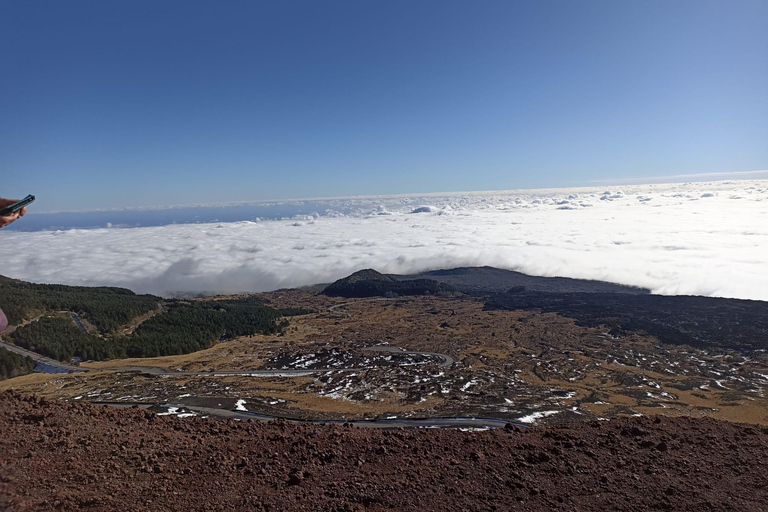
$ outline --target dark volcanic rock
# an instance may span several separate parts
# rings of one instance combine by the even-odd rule
[[[763,511],[768,500],[768,428],[686,417],[624,418],[598,422],[565,424],[555,428],[511,428],[480,432],[449,430],[409,430],[381,431],[326,425],[223,421],[155,415],[140,409],[114,409],[87,404],[50,401],[6,391],[0,395],[0,510],[209,510],[314,510],[429,511],[433,510],[608,511]]]
[[[498,293],[513,289],[520,291],[526,290],[536,292],[567,293],[579,292],[584,293],[610,293],[649,294],[650,290],[600,281],[557,277],[530,276],[519,272],[485,266],[483,267],[461,267],[452,269],[436,270],[406,276],[392,275],[394,279],[403,280],[418,279],[432,279],[453,286],[456,290],[466,293]]]
[[[693,296],[638,295],[613,293],[548,293],[527,291],[494,295],[486,303],[485,309],[538,310],[557,313],[577,320],[579,324],[592,327],[603,325],[611,327],[611,335],[621,336],[626,331],[640,331],[656,337],[664,343],[685,344],[699,348],[716,347],[744,351],[768,348],[768,303],[760,301]]]
[[[394,296],[436,294],[442,292],[453,292],[454,288],[449,285],[428,279],[417,279],[400,281],[371,269],[366,269],[354,273],[347,277],[336,281],[325,288],[322,293],[329,296],[336,296],[348,298],[357,298],[390,295]]]

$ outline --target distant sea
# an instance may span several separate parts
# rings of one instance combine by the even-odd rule
[[[108,210],[69,212],[41,213],[30,212],[22,221],[8,226],[3,230],[22,231],[45,231],[79,229],[148,227],[183,224],[291,219],[302,216],[347,215],[359,209],[355,207],[328,201],[299,201],[301,202],[216,206],[190,206],[153,209]]]
[[[557,276],[598,280],[646,288],[663,295],[698,295],[768,300],[768,180],[727,181],[503,191],[272,201],[75,212],[43,213],[47,203],[41,196],[24,219],[0,231],[0,274],[28,281],[94,286],[122,286],[138,292],[169,296],[208,293],[254,292],[333,281],[360,269],[373,268],[385,273],[408,274],[425,270],[486,265],[541,276]]]
[[[410,196],[381,196],[252,202],[248,203],[172,206],[106,210],[74,211],[42,213],[35,212],[35,204],[21,222],[16,222],[2,230],[27,232],[81,229],[154,227],[181,224],[226,223],[245,221],[278,220],[305,220],[322,217],[358,217],[388,215],[394,212],[403,213],[431,211],[434,207],[428,204],[455,205],[457,200],[463,202],[478,193],[457,194],[429,194]]]

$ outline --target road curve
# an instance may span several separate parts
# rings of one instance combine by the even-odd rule
[[[229,376],[260,377],[295,377],[330,372],[364,371],[372,368],[357,367],[349,368],[295,369],[275,370],[244,370],[199,372],[177,371],[156,367],[132,365],[112,368],[104,370],[135,372],[156,376],[199,376],[206,377]],[[15,345],[0,341],[0,346],[6,349],[39,362],[71,372],[83,373],[96,370],[79,366],[69,365]],[[438,367],[443,368],[451,366],[455,361],[450,355],[440,353],[417,351],[408,351],[392,345],[377,345],[360,350],[375,352],[387,352],[408,355],[418,355],[437,358],[443,361],[438,363]],[[335,310],[347,305],[361,302],[399,300],[395,298],[386,298],[380,297],[336,304],[327,308],[332,314],[351,318],[351,314],[347,312],[341,312]],[[87,331],[77,315],[70,312],[74,321],[82,330]]]
[[[444,360],[437,366],[442,367],[449,367],[455,362],[454,358],[446,354],[430,352],[412,351],[407,351],[398,347],[389,345],[377,345],[375,346],[362,349],[363,350],[389,352],[405,354],[421,355],[434,357]],[[354,301],[350,301],[330,306],[327,310],[333,315],[349,318],[353,317],[351,313],[344,311],[337,311],[338,308],[342,308],[348,305],[364,302],[402,300],[402,297],[391,298],[385,297],[377,297]]]
[[[493,429],[505,427],[509,422],[505,420],[492,418],[460,417],[416,418],[396,418],[369,420],[310,420],[275,416],[247,411],[173,403],[117,402],[91,402],[96,405],[105,405],[122,408],[126,408],[135,406],[146,409],[155,407],[183,409],[207,415],[231,419],[250,420],[264,422],[277,420],[300,424],[348,424],[360,428],[386,429],[407,428],[455,428],[478,429]],[[530,427],[529,425],[514,423],[510,424],[524,428]]]
[[[70,313],[73,320],[76,324],[85,334],[89,334],[88,330],[87,329],[82,322],[82,321],[77,313],[71,312]]]
[[[348,318],[352,318],[352,314],[344,311],[337,311],[338,308],[342,308],[348,305],[352,304],[356,304],[364,302],[382,301],[386,301],[403,300],[403,297],[395,297],[391,298],[387,297],[376,297],[372,298],[362,298],[358,300],[354,301],[350,301],[333,305],[328,308],[328,310],[332,315],[341,316]]]
[[[81,367],[67,364],[47,357],[37,353],[12,344],[0,341],[0,347],[10,351],[29,358],[40,363],[59,368],[72,372],[83,373],[91,370]]]
[[[443,360],[437,365],[442,368],[451,366],[455,361],[452,357],[446,354],[430,352],[416,351],[408,351],[396,346],[388,345],[378,345],[361,349],[361,350],[366,351],[388,352],[409,355],[420,355],[438,358]]]

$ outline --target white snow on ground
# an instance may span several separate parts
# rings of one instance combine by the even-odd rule
[[[53,282],[76,285],[113,285],[164,295],[189,292],[252,292],[331,281],[368,266],[383,272],[407,273],[431,269],[475,265],[489,265],[537,275],[596,279],[646,287],[659,294],[691,294],[768,300],[768,179],[698,183],[507,191],[431,195],[422,202],[430,207],[414,214],[411,202],[401,196],[340,200],[338,209],[299,223],[293,220],[176,225],[158,227],[0,233],[0,255],[4,275],[36,282]]]
[[[352,381],[348,379],[344,385],[344,380],[342,380],[342,385],[336,385],[333,389],[327,390],[322,390],[320,393],[321,395],[329,398],[338,399],[348,400],[347,396],[350,392],[350,389],[352,385]],[[331,383],[329,380],[326,385]]]
[[[236,402],[235,406],[235,410],[240,411],[247,411],[247,409],[245,406],[246,402],[244,399],[240,399]]]
[[[243,372],[212,373],[211,376],[226,377],[240,376],[241,377],[262,377],[266,378],[279,377],[293,377],[310,375],[314,372],[311,370],[303,371],[299,370],[292,372],[284,372],[267,370],[265,371]]]
[[[170,415],[175,415],[181,418],[198,416],[198,414],[193,412],[189,412],[183,413],[177,411],[181,410],[177,407],[169,407],[167,412],[158,413],[159,416]]]
[[[542,418],[547,417],[558,413],[562,411],[551,410],[553,411],[541,411],[535,412],[517,419],[516,421],[522,423],[534,423],[538,420]]]

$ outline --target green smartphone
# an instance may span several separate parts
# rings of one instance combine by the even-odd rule
[[[29,195],[21,200],[17,202],[0,209],[0,216],[5,216],[10,215],[17,212],[34,201],[36,197],[33,195]]]

